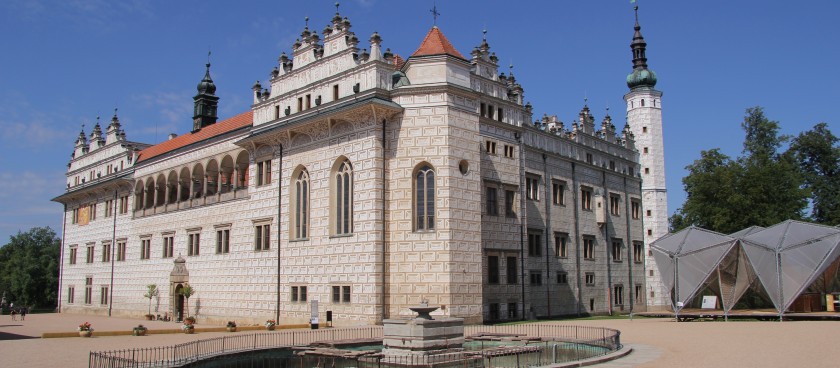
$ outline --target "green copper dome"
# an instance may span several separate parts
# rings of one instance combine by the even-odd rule
[[[651,88],[655,86],[657,82],[656,74],[652,70],[646,69],[637,69],[627,76],[626,82],[628,87],[632,89],[639,87],[649,87]]]

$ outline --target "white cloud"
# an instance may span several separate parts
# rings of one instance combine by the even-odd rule
[[[189,122],[193,113],[193,101],[189,93],[183,92],[157,92],[157,93],[137,95],[130,97],[141,106],[150,110],[158,112],[162,120],[158,122],[144,122],[140,125],[144,128],[139,132],[143,133],[166,132],[165,134],[175,131],[178,126],[182,126],[184,122]]]
[[[42,110],[34,109],[27,99],[21,95],[12,93],[0,96],[0,139],[5,145],[18,148],[34,149],[57,142],[65,140],[69,137],[74,137],[74,133],[60,123],[67,118],[52,110]]]

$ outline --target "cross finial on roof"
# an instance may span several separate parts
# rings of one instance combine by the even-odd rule
[[[309,18],[307,15],[305,18],[305,27],[308,28],[308,24]]]
[[[115,106],[114,111],[114,116],[117,116],[118,107],[117,109]]]
[[[209,45],[208,48],[208,54],[207,64],[209,67],[210,63],[211,51]]]
[[[482,30],[483,34],[483,40],[487,41],[486,40],[487,30],[486,28]]]
[[[339,14],[339,7],[340,3],[339,2],[335,2],[335,4],[334,4],[336,8],[336,14]]]
[[[437,10],[436,7],[436,3],[433,3],[433,8],[429,11],[432,13],[434,22],[434,26],[436,26],[436,23],[437,17],[441,15]]]

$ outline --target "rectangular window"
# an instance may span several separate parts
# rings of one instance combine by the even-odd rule
[[[610,211],[611,215],[615,216],[619,216],[620,214],[620,195],[611,194],[609,195],[610,207]]]
[[[498,211],[497,190],[496,188],[486,187],[486,214],[492,216],[498,216]]]
[[[163,239],[163,247],[162,251],[163,255],[163,258],[170,258],[174,256],[174,236],[168,235],[170,236],[164,236]]]
[[[589,164],[593,164],[593,155],[590,153],[586,153],[586,162]]]
[[[615,305],[622,305],[624,304],[623,295],[623,286],[621,285],[615,285],[614,287],[614,291],[613,300]]]
[[[332,303],[350,303],[351,295],[351,286],[332,286]]]
[[[150,238],[140,239],[141,244],[140,255],[140,259],[150,259],[150,249],[151,245],[150,244],[151,240]]]
[[[126,240],[118,240],[117,242],[116,255],[116,261],[125,261],[126,257]]]
[[[541,248],[542,250],[541,241],[541,233],[529,232],[528,237],[528,255],[533,257],[534,256],[541,256]]]
[[[92,245],[88,245],[86,248],[86,263],[93,263],[94,259],[94,246]]]
[[[295,302],[307,302],[307,286],[291,286],[290,301]]]
[[[532,271],[530,274],[530,284],[533,286],[541,286],[542,284],[542,276],[541,272],[537,271]]]
[[[565,184],[561,182],[552,182],[552,200],[553,204],[558,205],[565,205],[565,194],[564,196],[565,188]]]
[[[218,230],[216,234],[216,253],[219,254],[225,253],[229,253],[230,249],[229,247],[230,231],[229,229],[224,229],[222,230]]]
[[[591,272],[587,272],[586,274],[585,272],[585,281],[586,285],[590,285],[590,286],[595,284],[595,274]]]
[[[496,142],[487,140],[489,141],[486,141],[486,151],[487,153],[492,155],[496,155]]]
[[[102,262],[105,263],[110,262],[111,258],[111,245],[110,241],[102,244]]]
[[[507,284],[517,284],[518,282],[517,261],[517,257],[507,257],[506,263],[507,279]]]
[[[514,156],[514,146],[508,145],[504,145],[504,154],[506,158],[513,158]]]
[[[622,241],[619,239],[613,239],[612,242],[612,257],[614,262],[621,262],[623,257],[622,256]]]
[[[496,321],[500,319],[499,317],[500,311],[499,304],[497,303],[490,303],[489,306],[489,312],[488,319],[491,321]]]
[[[108,303],[109,291],[109,287],[107,286],[102,286],[100,289],[100,304],[103,305],[107,305]]]
[[[508,319],[514,319],[518,318],[518,310],[517,303],[513,302],[512,303],[508,303],[507,308],[508,315]]]
[[[271,160],[270,159],[262,161],[257,163],[257,185],[263,185],[270,184],[271,180]]]
[[[488,256],[488,284],[499,284],[499,260],[498,256]]]
[[[129,198],[126,194],[126,196],[121,196],[119,199],[119,212],[120,214],[124,214],[128,213],[128,208],[129,208],[128,204]]]
[[[609,163],[609,169],[611,170],[615,170],[616,166],[614,161],[610,160]]]
[[[303,111],[303,97],[298,97],[297,104],[297,111],[299,112]]]
[[[482,117],[486,117],[486,104],[482,102],[481,104],[480,102],[480,116]]]
[[[193,233],[188,235],[188,256],[196,256],[200,254],[200,233]]]
[[[264,251],[270,249],[270,224],[265,224],[261,225],[255,225],[255,251]]]
[[[85,291],[84,304],[88,304],[86,305],[92,304],[92,277],[88,276],[90,277],[86,277],[85,286]]]
[[[564,233],[555,233],[554,239],[555,243],[555,253],[557,257],[562,258],[568,258],[568,251],[567,247],[568,239],[568,234]]]
[[[334,101],[339,99],[339,85],[337,84],[335,85],[333,85],[333,99]]]
[[[77,256],[77,247],[71,247],[70,249],[69,264],[76,264]]]
[[[633,242],[633,258],[635,263],[641,263],[643,260],[643,244],[639,242]]]
[[[568,284],[567,272],[557,272],[557,283],[560,284]]]
[[[274,108],[274,119],[279,119],[280,117],[280,107],[279,105],[275,105]]]
[[[583,240],[583,251],[584,259],[594,259],[594,251],[595,239],[590,237],[584,237]]]
[[[503,110],[500,106],[498,109],[497,107],[497,113],[496,118],[497,116],[497,121],[503,121]]]
[[[306,109],[310,109],[311,107],[311,95],[309,94],[308,93],[305,97],[306,105]]]
[[[592,189],[587,187],[581,187],[581,209],[584,210],[592,210]]]
[[[114,200],[106,200],[105,203],[105,217],[107,218],[112,216],[113,212]]]
[[[539,201],[539,178],[530,177],[526,177],[526,198],[532,200]]]
[[[638,200],[632,199],[631,202],[631,211],[632,219],[639,219],[640,217],[640,203]]]
[[[74,304],[75,300],[75,287],[73,286],[69,286],[68,289],[68,295],[67,300],[69,304]]]
[[[516,192],[512,190],[505,190],[505,212],[506,216],[511,217],[515,217],[516,213],[514,205],[515,203],[515,196]]]
[[[97,211],[96,212],[97,206],[95,203],[90,205],[89,214],[89,220],[92,221],[96,219]]]
[[[640,284],[636,284],[635,287],[635,291],[634,295],[635,299],[635,304],[643,304],[644,300],[643,299],[643,292],[642,285]]]

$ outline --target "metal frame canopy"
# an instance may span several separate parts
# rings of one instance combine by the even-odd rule
[[[750,227],[728,236],[700,228],[692,227],[664,236],[651,244],[651,250],[661,274],[674,276],[663,280],[672,294],[672,309],[678,314],[684,304],[692,300],[703,287],[717,281],[713,286],[720,292],[725,316],[751,286],[758,280],[781,318],[798,296],[823,275],[840,257],[840,228],[789,220],[767,228]]]

